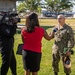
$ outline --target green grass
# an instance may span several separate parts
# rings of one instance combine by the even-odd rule
[[[49,26],[50,25],[56,25],[57,23],[57,19],[39,19],[40,25],[45,25]],[[75,25],[75,19],[66,19],[66,23],[71,25]],[[25,24],[26,19],[21,19],[21,23],[24,24]]]
[[[53,41],[55,40],[48,41],[43,38],[42,43],[42,58],[40,68],[40,70],[38,74],[41,75],[53,75],[52,66],[52,49]],[[24,69],[23,68],[22,59],[20,55],[16,55],[17,61],[17,71],[18,75],[23,75]],[[72,71],[71,75],[74,75],[75,73],[75,54],[71,56],[72,61],[71,59],[72,63]],[[18,35],[15,35],[15,39],[19,39],[17,40],[15,40],[16,47],[14,48],[17,48],[18,43],[21,43],[20,35],[16,34]],[[59,66],[60,70],[59,75],[65,75],[63,71],[63,68],[62,63],[60,60]],[[51,29],[48,29],[47,32],[49,33]],[[75,51],[75,48],[74,49]],[[15,49],[15,51],[16,51],[16,50]]]
[[[58,24],[57,19],[39,19],[40,26],[54,26]],[[68,23],[71,27],[72,26],[73,29],[75,29],[75,19],[67,19],[65,20],[67,25]],[[26,19],[21,19],[20,25],[21,24],[25,24]]]
[[[43,38],[43,40],[42,40],[42,59],[41,59],[40,71],[38,72],[38,75],[53,75],[53,71],[52,71],[52,45],[53,45],[53,42],[54,40],[48,41]],[[21,55],[16,55],[16,50],[17,50],[17,47],[19,43],[22,43],[22,41],[21,41],[21,35],[20,34],[16,34],[14,37],[15,37],[15,43],[14,43],[14,52],[15,52],[16,60],[17,61],[17,73],[18,73],[18,75],[24,75],[23,62],[22,62],[22,56]],[[72,72],[71,75],[75,75],[75,54],[71,56],[72,68],[71,68],[72,69]],[[60,61],[60,63],[59,63],[59,69],[60,69],[59,75],[65,75],[63,70],[62,62]],[[44,23],[45,25],[48,25],[49,23],[47,23],[49,20],[47,21],[47,18],[46,21],[44,20],[41,21],[41,24]],[[51,28],[47,29],[48,34],[51,31]],[[10,68],[7,75],[11,75],[11,71],[10,71]],[[1,57],[0,57],[0,66],[1,66]],[[55,20],[52,22],[54,26],[54,22]],[[75,50],[75,47],[74,50]],[[47,21],[47,22],[46,21]],[[75,21],[74,21],[75,22]],[[46,23],[45,22],[46,22]]]

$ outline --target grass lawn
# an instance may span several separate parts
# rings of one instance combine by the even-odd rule
[[[52,66],[52,49],[53,41],[55,40],[48,41],[43,38],[42,43],[42,57],[41,61],[40,70],[38,74],[39,75],[53,75]],[[24,72],[22,60],[22,56],[20,55],[16,55],[16,53],[17,47],[19,43],[22,43],[21,39],[21,35],[19,34],[17,34],[13,37],[15,37],[14,49],[17,62],[17,71],[18,75],[24,75]],[[40,23],[41,26],[45,26],[43,25],[47,26],[51,26],[52,24],[52,26],[56,24],[56,22],[57,24],[56,19],[39,19]],[[71,56],[72,68],[71,67],[72,71],[71,75],[75,75],[75,52],[74,55]],[[63,71],[63,66],[61,60],[59,64],[59,68],[60,70],[59,75],[65,75]],[[67,21],[68,25],[70,23],[74,30],[75,28],[74,29],[75,26],[73,25],[72,25],[75,21],[75,19],[70,19],[72,20],[68,19]],[[10,68],[7,75],[11,75],[11,73]],[[48,34],[51,30],[51,28],[50,28],[48,29],[47,30]],[[23,19],[21,23],[25,23],[23,21]],[[0,64],[1,62],[1,56],[0,58]],[[1,67],[1,63],[0,65]],[[75,48],[74,49],[75,51]]]
[[[40,26],[55,26],[57,23],[57,19],[39,19]],[[73,29],[75,29],[75,19],[66,19],[65,21],[67,22],[65,23],[69,25],[72,26]],[[21,24],[25,24],[26,19],[25,21],[25,19],[21,19]]]

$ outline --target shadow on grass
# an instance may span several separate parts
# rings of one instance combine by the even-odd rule
[[[53,28],[55,26],[40,26],[46,30],[49,28]]]
[[[53,28],[55,26],[40,26],[46,30],[49,28]],[[21,33],[21,29],[19,28],[17,28],[17,32],[16,33],[20,34]]]

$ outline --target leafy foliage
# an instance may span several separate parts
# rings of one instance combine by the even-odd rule
[[[66,10],[67,11],[71,11],[72,6],[73,7],[75,0],[45,0],[47,3],[47,7],[50,8],[51,13],[52,12],[56,12],[65,11]],[[33,11],[37,11],[40,6],[41,8],[42,3],[41,5],[40,2],[42,0],[24,0],[18,7],[19,12],[20,11],[23,11],[27,9],[28,10]],[[44,5],[44,4],[43,3],[43,5]]]
[[[18,7],[19,10],[22,11],[22,9],[24,10],[26,9],[31,11],[37,11],[39,5],[40,0],[25,0]],[[21,7],[19,8],[19,7]],[[20,9],[20,8],[22,8]]]
[[[24,1],[23,3],[22,3],[18,6],[17,7],[18,11],[21,12],[25,10],[26,8]]]
[[[66,10],[68,11],[72,9],[70,8],[72,8],[74,3],[72,1],[74,0],[70,1],[72,0],[46,0],[49,7],[50,5],[51,9],[49,9],[53,12],[58,12]]]

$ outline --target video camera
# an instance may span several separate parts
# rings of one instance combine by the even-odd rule
[[[19,18],[17,13],[13,12],[1,12],[0,15],[0,24],[1,24],[14,25],[12,24],[20,22],[20,18]]]

